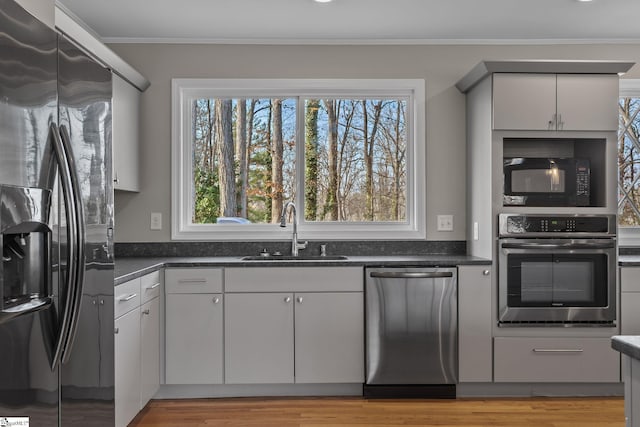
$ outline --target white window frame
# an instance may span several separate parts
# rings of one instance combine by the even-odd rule
[[[191,220],[193,210],[192,187],[192,106],[193,100],[205,97],[253,98],[294,97],[307,98],[358,97],[398,97],[407,98],[407,163],[407,219],[403,222],[308,222],[304,220],[302,201],[297,201],[299,239],[322,240],[406,240],[426,238],[426,162],[425,131],[426,109],[424,80],[420,79],[172,79],[172,205],[171,240],[240,241],[286,240],[291,238],[291,227],[282,228],[275,224],[194,224]],[[304,160],[304,150],[296,149],[296,194],[303,194]],[[297,140],[298,148],[304,140],[304,115],[298,113]]]
[[[640,226],[631,227],[630,225],[626,227],[618,227],[618,242],[619,246],[640,246]],[[620,79],[619,84],[619,98],[626,97],[635,97],[640,98],[640,79]],[[616,178],[616,192],[618,191],[619,179],[619,174]],[[616,200],[616,211],[617,209],[617,204],[618,200]],[[617,137],[615,141],[619,141]]]

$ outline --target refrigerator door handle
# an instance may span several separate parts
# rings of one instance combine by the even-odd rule
[[[67,263],[66,297],[63,310],[61,322],[60,321],[51,366],[54,371],[61,358],[61,355],[69,333],[69,326],[71,321],[72,305],[75,300],[75,293],[76,274],[77,270],[75,267],[77,257],[76,253],[77,249],[76,243],[77,239],[77,213],[73,205],[73,190],[72,186],[70,165],[67,160],[68,154],[62,141],[58,128],[53,122],[50,126],[49,134],[50,142],[52,143],[60,177],[60,182],[62,189],[67,225]]]
[[[70,172],[70,179],[73,195],[72,200],[73,208],[76,218],[76,234],[74,242],[76,246],[75,254],[76,258],[74,263],[75,275],[75,283],[72,283],[74,289],[73,294],[74,297],[70,312],[70,321],[68,331],[62,352],[62,363],[68,362],[77,332],[84,283],[85,263],[86,265],[85,252],[85,223],[80,184],[74,159],[72,155],[70,139],[67,129],[64,125],[60,125],[59,130],[61,141],[67,155],[66,159]]]

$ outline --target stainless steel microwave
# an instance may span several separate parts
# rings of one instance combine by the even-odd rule
[[[503,206],[590,206],[591,186],[591,170],[589,160],[584,158],[537,158],[516,157],[504,159],[504,183]]]

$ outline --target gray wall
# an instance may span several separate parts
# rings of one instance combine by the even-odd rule
[[[238,45],[112,44],[111,48],[150,80],[152,86],[142,95],[141,132],[141,192],[136,194],[116,193],[116,242],[157,242],[170,241],[171,186],[171,103],[170,86],[172,78],[420,78],[426,81],[426,119],[427,191],[427,240],[466,240],[465,97],[454,88],[455,83],[480,61],[486,59],[551,59],[620,60],[640,62],[640,45],[491,45],[352,46]],[[436,232],[436,218],[438,214],[454,214],[454,232]],[[163,229],[155,232],[149,229],[150,212],[161,212],[163,216]],[[635,66],[625,77],[640,78],[640,66]]]

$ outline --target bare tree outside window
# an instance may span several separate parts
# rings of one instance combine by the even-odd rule
[[[206,98],[194,100],[192,108],[193,198],[193,224],[216,224],[221,217],[236,219],[238,223],[277,223],[284,202],[294,199],[307,222],[406,222],[407,207],[406,126],[407,99],[342,99],[336,98],[314,99],[274,97],[270,98]],[[304,173],[296,171],[296,153],[302,149]],[[304,191],[299,198],[296,194],[297,187]],[[297,123],[304,124],[304,129],[297,130]]]
[[[620,99],[619,104],[618,162],[619,171],[618,190],[618,222],[621,227],[640,226],[640,108],[640,98],[632,97],[625,97]]]

